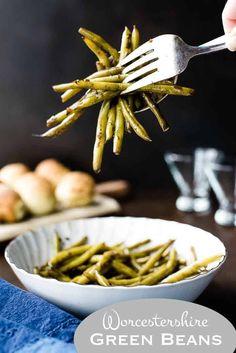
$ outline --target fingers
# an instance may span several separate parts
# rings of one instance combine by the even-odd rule
[[[232,30],[236,25],[236,1],[234,0],[228,0],[224,8],[222,15],[223,26],[226,33],[228,33],[232,31]]]
[[[227,46],[230,51],[236,51],[236,25],[233,30],[228,34],[228,37],[226,42]]]

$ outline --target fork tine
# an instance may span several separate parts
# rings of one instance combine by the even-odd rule
[[[130,82],[145,74],[150,73],[148,72],[155,70],[153,69],[157,69],[157,61],[153,62],[130,74],[128,76],[123,82],[126,83]]]
[[[139,89],[140,88],[148,85],[154,83],[161,81],[168,78],[166,75],[160,72],[156,72],[152,73],[143,78],[129,86],[126,90],[122,91],[121,94],[126,94]]]
[[[131,61],[134,60],[140,56],[148,52],[153,49],[151,43],[151,41],[149,41],[140,46],[135,50],[127,56],[120,61],[120,65],[122,66],[125,65]]]
[[[125,68],[123,71],[124,74],[129,73],[131,71],[132,71],[138,67],[143,65],[144,64],[149,62],[154,59],[157,59],[157,53],[154,51],[150,53],[144,56],[143,56],[139,59],[138,59],[126,67]]]

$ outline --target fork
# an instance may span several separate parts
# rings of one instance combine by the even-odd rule
[[[166,35],[161,35],[149,40],[119,62],[121,66],[129,65],[124,68],[123,73],[128,75],[123,82],[128,83],[133,83],[121,93],[124,94],[134,91],[144,86],[176,76],[183,72],[186,68],[190,59],[196,56],[210,53],[225,49],[226,49],[226,35],[224,35],[199,46],[191,46],[185,43],[179,36],[171,34],[164,34]]]

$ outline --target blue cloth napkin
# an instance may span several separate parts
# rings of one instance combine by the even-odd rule
[[[12,285],[5,281],[0,279],[0,353],[75,353],[76,351],[73,342],[74,333],[80,322],[80,320],[31,293],[22,290]]]

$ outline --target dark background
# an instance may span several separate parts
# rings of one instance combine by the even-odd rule
[[[81,25],[101,34],[118,49],[120,42],[120,36],[124,26],[136,24],[142,33],[143,41],[159,34],[170,33],[178,34],[189,44],[198,45],[223,34],[221,15],[225,0],[200,0],[196,1],[178,0],[155,1],[141,0],[130,1],[124,0],[113,1],[67,0],[0,0],[0,166],[10,162],[21,161],[27,163],[32,167],[43,158],[50,157],[58,158],[73,168],[91,171],[92,154],[98,107],[93,107],[63,136],[51,141],[33,137],[31,133],[39,133],[45,130],[45,121],[50,115],[64,109],[60,99],[51,89],[53,83],[67,82],[76,78],[83,77],[94,71],[94,57],[85,46],[76,31]],[[171,131],[163,134],[150,112],[146,112],[139,116],[154,141],[148,144],[133,135],[126,136],[122,153],[119,158],[112,155],[110,145],[106,148],[102,173],[95,177],[99,180],[115,178],[127,178],[136,186],[166,186],[172,181],[163,160],[163,151],[177,147],[214,146],[234,153],[236,145],[235,93],[236,71],[236,55],[227,51],[195,58],[178,82],[196,89],[195,97],[170,97],[160,105],[171,126]]]

